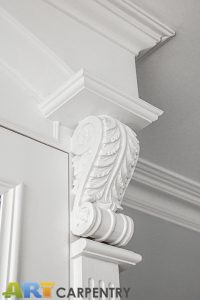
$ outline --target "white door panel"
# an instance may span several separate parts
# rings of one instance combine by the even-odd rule
[[[37,282],[46,281],[53,281],[56,285],[67,287],[69,279],[69,229],[68,225],[69,221],[68,198],[68,154],[59,150],[53,148],[0,127],[0,192],[4,192],[4,202],[8,199],[5,189],[11,193],[11,189],[19,184],[23,184],[23,189],[21,203],[20,232],[18,235],[19,253],[19,257],[18,262],[14,262],[18,267],[17,271],[18,275],[18,281],[22,282],[29,281]],[[2,257],[5,245],[1,238],[0,253],[0,259]]]

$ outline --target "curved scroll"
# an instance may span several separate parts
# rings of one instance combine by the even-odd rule
[[[139,151],[139,144],[135,134],[130,128],[118,121],[108,116],[101,116],[95,117],[91,116],[81,121],[76,129],[72,138],[72,146],[74,174],[73,193],[75,197],[72,215],[72,221],[71,228],[73,234],[81,236],[88,236],[100,241],[105,241],[111,244],[125,245],[131,237],[133,233],[133,221],[127,216],[117,213],[117,210],[122,209],[121,205],[125,191],[131,179],[138,159]]]

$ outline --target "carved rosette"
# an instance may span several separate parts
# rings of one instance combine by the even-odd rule
[[[126,245],[133,235],[134,228],[134,224],[131,218],[116,211],[122,210],[121,204],[127,187],[131,179],[138,159],[139,151],[139,144],[135,134],[130,128],[118,121],[108,116],[91,116],[81,121],[76,129],[72,138],[73,167],[74,171],[74,180],[73,185],[74,203],[71,221],[71,230],[74,235],[93,238],[98,241],[105,242],[114,245],[122,246]]]

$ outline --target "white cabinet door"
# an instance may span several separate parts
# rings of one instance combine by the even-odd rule
[[[0,278],[1,292],[9,281],[17,281],[21,283],[29,281],[35,282],[48,281],[54,282],[56,286],[62,286],[68,289],[69,273],[69,221],[68,198],[68,154],[59,150],[46,145],[16,133],[0,127],[0,194],[3,195],[1,203],[0,257]]]

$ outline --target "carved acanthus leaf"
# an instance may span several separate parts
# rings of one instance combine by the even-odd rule
[[[138,159],[139,151],[139,144],[135,134],[130,128],[118,121],[108,116],[101,116],[95,117],[91,116],[80,122],[72,138],[72,146],[74,175],[73,190],[75,197],[73,212],[73,216],[74,220],[80,219],[77,221],[73,221],[74,232],[82,232],[82,236],[90,236],[99,230],[103,218],[108,218],[108,222],[111,227],[109,237],[106,233],[104,239],[109,240],[109,238],[117,228],[116,222],[120,222],[123,233],[117,243],[121,244],[130,239],[126,237],[126,231],[132,235],[133,231],[133,222],[126,216],[118,214],[118,216],[113,215],[117,210],[122,208],[121,205],[125,191],[131,179]],[[88,225],[87,229],[81,230],[81,226],[85,228],[82,224],[88,219]],[[95,233],[95,239],[100,234]],[[111,238],[110,243],[116,243]],[[99,227],[94,224],[99,222]],[[106,210],[111,212],[108,215]],[[92,217],[87,217],[92,213]],[[123,226],[127,229],[124,231]]]
[[[121,208],[121,203],[126,189],[131,179],[138,159],[139,149],[139,144],[135,134],[129,127],[110,117],[106,116],[101,116],[97,117],[88,117],[80,123],[74,134],[72,141],[72,151],[74,155],[73,162],[75,180],[74,181],[74,188],[73,190],[76,196],[76,203],[90,202],[94,202],[99,206],[110,209],[114,211]]]

